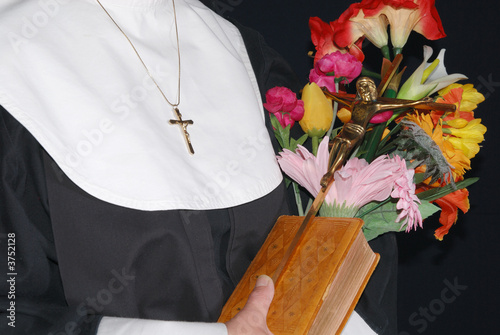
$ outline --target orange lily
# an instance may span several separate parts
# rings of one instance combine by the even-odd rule
[[[436,203],[441,208],[441,212],[439,220],[442,226],[435,230],[435,236],[440,242],[447,233],[448,233],[450,228],[456,223],[458,216],[458,209],[462,210],[463,213],[465,213],[469,210],[470,206],[468,197],[469,193],[467,189],[461,189],[447,195],[432,202]]]

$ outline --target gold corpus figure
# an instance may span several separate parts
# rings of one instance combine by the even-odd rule
[[[428,99],[413,101],[406,101],[398,103],[384,103],[377,101],[378,95],[376,86],[373,80],[367,77],[360,77],[356,83],[356,87],[359,97],[351,103],[346,102],[334,96],[335,99],[351,108],[351,120],[343,126],[342,130],[334,139],[329,158],[329,170],[323,177],[321,181],[321,186],[325,187],[333,180],[333,176],[336,170],[342,166],[352,151],[363,139],[368,123],[373,116],[379,112],[401,108],[410,107],[429,103],[433,99]],[[398,99],[393,100],[398,102]]]

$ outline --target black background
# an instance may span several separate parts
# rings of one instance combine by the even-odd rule
[[[436,6],[441,17],[447,37],[437,41],[428,41],[414,32],[403,52],[405,65],[410,66],[406,73],[411,73],[422,61],[422,46],[426,44],[432,46],[436,55],[440,48],[446,48],[445,65],[449,73],[463,73],[470,79],[461,83],[473,83],[486,98],[476,111],[475,116],[482,119],[488,130],[482,150],[472,161],[472,169],[465,176],[479,176],[481,181],[469,187],[471,207],[466,215],[460,214],[457,223],[441,242],[432,237],[434,230],[439,227],[438,214],[424,221],[424,229],[409,234],[399,233],[400,265],[398,289],[399,335],[418,334],[499,334],[500,313],[495,302],[500,297],[499,280],[499,249],[497,242],[500,231],[498,219],[500,204],[498,171],[500,140],[496,127],[499,123],[500,105],[499,37],[500,29],[500,7],[496,1],[437,0]],[[307,55],[307,51],[313,50],[307,21],[310,16],[318,16],[327,22],[335,20],[353,1],[257,0],[220,0],[218,11],[260,31],[270,45],[284,56],[305,84],[313,61]],[[380,61],[379,50],[367,45],[364,49],[368,59]],[[458,291],[446,290],[448,283],[460,285]]]

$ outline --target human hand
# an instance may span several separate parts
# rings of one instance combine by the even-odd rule
[[[226,323],[227,330],[229,335],[252,334],[259,334],[272,335],[267,326],[266,320],[268,311],[274,295],[274,284],[271,278],[265,275],[263,275],[258,278],[254,289],[250,295],[246,304],[242,310],[233,318]]]

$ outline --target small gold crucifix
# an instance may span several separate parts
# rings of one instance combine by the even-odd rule
[[[194,150],[190,140],[190,136],[187,130],[187,126],[195,123],[191,120],[182,120],[182,115],[177,107],[173,107],[173,110],[175,114],[177,119],[175,120],[173,119],[169,120],[169,124],[174,125],[178,125],[180,126],[184,136],[186,143],[187,144],[189,153],[193,155],[194,154]]]

